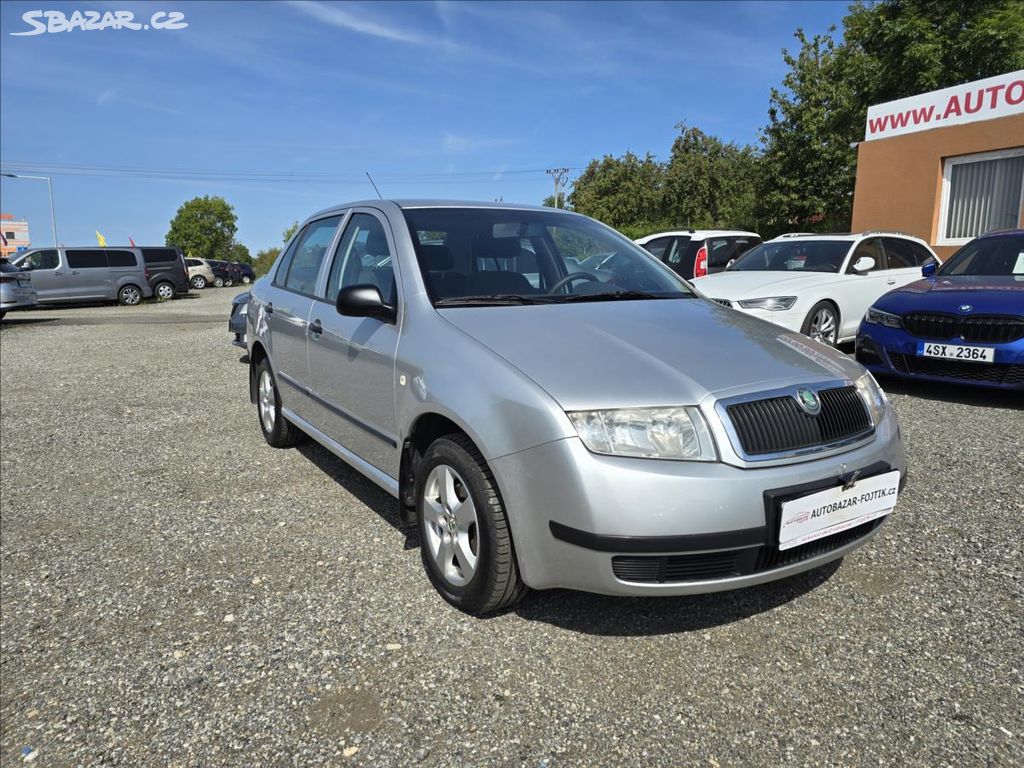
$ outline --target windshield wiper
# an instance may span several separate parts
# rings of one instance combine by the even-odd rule
[[[445,298],[437,300],[434,304],[435,307],[471,306],[492,306],[527,305],[539,303],[543,301],[537,297],[526,296],[517,294],[499,294],[495,295],[481,295]]]
[[[618,291],[588,294],[574,294],[561,297],[562,302],[616,301],[621,300],[673,299],[682,298],[696,298],[696,294],[684,293],[665,295],[633,290]]]

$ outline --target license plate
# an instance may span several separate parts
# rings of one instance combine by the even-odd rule
[[[857,481],[848,491],[839,486],[782,503],[779,536],[779,550],[786,550],[846,530],[891,513],[896,503],[900,478],[898,470]]]
[[[995,349],[990,347],[966,346],[923,342],[918,344],[917,352],[918,356],[950,359],[975,362],[993,363]]]

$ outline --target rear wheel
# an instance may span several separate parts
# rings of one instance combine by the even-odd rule
[[[251,283],[251,278],[248,276],[243,276],[242,281],[243,284],[247,285]]]
[[[118,300],[120,304],[128,306],[138,305],[142,299],[142,291],[137,286],[131,285],[125,285],[118,291]]]
[[[206,278],[201,275],[195,275],[190,282],[193,289],[201,290],[205,288],[207,284]]]
[[[303,440],[304,434],[284,418],[281,412],[281,402],[274,377],[267,359],[262,359],[256,370],[258,416],[261,430],[267,443],[276,448],[287,448],[295,446]]]
[[[220,277],[215,277],[214,282],[215,287],[219,288],[224,286],[224,280]]]
[[[839,317],[837,309],[831,302],[821,301],[813,306],[804,321],[801,332],[808,336],[829,346],[835,346],[838,338]]]
[[[168,300],[173,299],[175,291],[173,285],[168,282],[159,282],[154,288],[154,295],[161,300]]]
[[[453,434],[435,441],[426,452],[417,474],[417,509],[421,538],[421,555],[428,577],[435,588],[449,603],[466,612],[479,615],[502,609],[516,603],[527,590],[520,577],[504,507],[493,478],[481,454],[468,438],[460,434]]]

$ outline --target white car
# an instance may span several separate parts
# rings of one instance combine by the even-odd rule
[[[635,240],[636,244],[640,245],[686,280],[692,280],[723,271],[729,263],[762,242],[761,236],[752,232],[729,230],[695,230],[691,229],[657,233]]]
[[[920,278],[922,265],[937,260],[935,254],[923,240],[903,233],[870,231],[857,234],[798,234],[784,235],[753,248],[732,264],[727,271],[707,277],[698,283],[700,291],[715,301],[806,335],[832,346],[855,338],[860,321],[869,307],[884,294]]]

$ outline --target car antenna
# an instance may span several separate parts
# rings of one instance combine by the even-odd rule
[[[384,199],[380,192],[373,180],[368,171],[367,170],[366,175],[377,194],[380,199]]]

